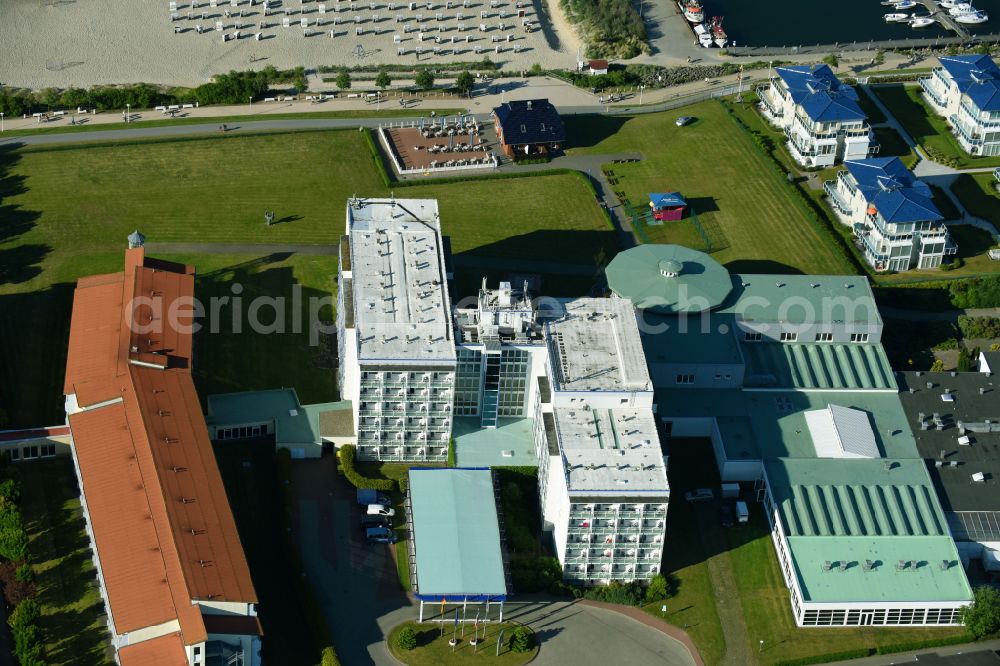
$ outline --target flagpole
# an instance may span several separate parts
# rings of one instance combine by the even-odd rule
[[[466,600],[463,604],[462,627],[462,638],[464,641],[464,632],[466,620],[467,602],[467,596]]]

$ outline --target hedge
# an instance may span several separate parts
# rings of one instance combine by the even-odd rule
[[[372,489],[380,491],[390,491],[394,490],[396,486],[396,482],[391,479],[374,479],[363,476],[355,469],[355,465],[356,449],[355,445],[348,444],[341,447],[338,451],[338,456],[340,463],[341,470],[345,477],[355,488]]]
[[[774,664],[774,666],[808,666],[812,664],[826,663],[867,657],[875,654],[875,650],[870,648],[860,648],[845,651],[779,661]]]
[[[312,587],[308,581],[292,531],[294,514],[292,492],[291,455],[288,449],[282,448],[277,450],[276,461],[279,485],[281,490],[284,542],[287,563],[291,569],[291,576],[294,581],[295,592],[317,649],[321,656],[320,666],[341,666],[336,653],[326,617]]]
[[[876,654],[888,654],[918,650],[934,647],[946,646],[972,642],[975,640],[973,636],[966,634],[961,635],[917,641],[911,641],[879,646],[875,650]]]
[[[385,187],[389,187],[394,185],[393,181],[385,165],[384,159],[371,130],[366,127],[363,131],[366,143],[369,149],[377,172]]]

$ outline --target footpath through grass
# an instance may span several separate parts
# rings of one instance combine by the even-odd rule
[[[73,464],[69,456],[22,464],[16,469],[22,484],[22,504],[25,523],[29,538],[29,558],[36,577],[41,614],[39,624],[46,650],[46,662],[51,666],[98,666],[112,663],[110,641],[82,515]]]
[[[687,107],[684,112],[698,121],[680,129],[674,123],[675,114],[650,114],[631,117],[571,117],[566,119],[571,155],[641,150],[645,158],[638,163],[605,165],[612,173],[612,188],[623,193],[637,213],[647,212],[649,192],[679,191],[697,213],[697,219],[713,247],[713,257],[735,271],[834,274],[851,271],[826,233],[807,220],[800,203],[793,199],[788,185],[716,100]],[[646,227],[650,242],[676,242],[700,248],[704,246],[689,216],[685,221]]]
[[[932,157],[936,154],[953,159],[955,168],[990,167],[1000,165],[1000,157],[972,157],[963,149],[951,133],[946,120],[932,111],[922,98],[922,90],[919,85],[890,84],[873,86],[872,90],[915,141],[927,150]]]

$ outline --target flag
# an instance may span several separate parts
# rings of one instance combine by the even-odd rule
[[[478,629],[478,625],[480,613],[478,609],[477,612],[477,614],[474,622],[474,626],[477,630]]]
[[[441,609],[441,614],[444,615],[445,609],[446,598],[442,596]]]
[[[455,617],[454,624],[457,628],[457,626],[459,622],[459,615],[457,607],[455,611]]]

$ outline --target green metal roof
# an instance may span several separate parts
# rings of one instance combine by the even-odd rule
[[[743,344],[743,351],[746,362],[745,385],[755,387],[774,387],[808,389],[879,389],[896,391],[896,384],[890,363],[881,344],[781,343],[758,342]]]
[[[483,428],[479,416],[458,416],[454,418],[453,437],[455,441],[457,464],[464,467],[521,466],[537,466],[538,460],[534,448],[534,418],[498,418],[496,428]],[[509,457],[503,456],[504,451],[512,453]]]
[[[492,475],[489,469],[437,468],[433,469],[410,469],[409,474],[410,509],[416,564],[417,593],[421,596],[444,596],[505,595],[507,591]]]
[[[655,398],[659,414],[680,417],[715,417],[727,457],[731,460],[757,460],[782,457],[815,458],[816,452],[804,414],[808,410],[823,409],[832,404],[861,410],[869,415],[876,441],[882,454],[891,458],[918,458],[915,442],[897,394],[884,392],[791,391],[773,391],[694,389],[658,389]],[[824,467],[832,469],[841,464],[839,460]]]
[[[700,316],[689,320],[681,317],[641,312],[645,324],[639,328],[645,332],[642,338],[643,346],[648,363],[687,363],[704,365],[723,364],[743,364],[743,359],[735,334],[734,315],[710,313],[705,320]]]
[[[636,246],[618,254],[605,270],[609,286],[616,294],[631,301],[636,307],[666,314],[683,312],[692,313],[713,309],[723,303],[732,288],[732,280],[727,270],[707,254],[679,245],[647,245]]]
[[[781,322],[792,325],[797,324],[833,321],[855,324],[873,324],[881,321],[871,288],[866,278],[858,276],[786,275],[742,275],[733,275],[733,289],[720,311],[740,314],[744,321]]]
[[[788,536],[948,536],[946,521],[932,487],[923,461],[919,459],[841,459],[836,461],[813,459],[778,459],[765,462],[768,485]]]
[[[294,388],[275,389],[211,395],[207,398],[206,424],[221,427],[251,424],[274,420],[275,424],[275,440],[283,444],[293,444],[298,443],[313,444],[321,442],[320,413],[351,408],[351,402],[323,403],[301,406]]]
[[[972,594],[953,540],[946,535],[937,537],[789,537],[788,542],[795,570],[805,601],[820,603],[827,602],[894,602],[969,601]],[[917,560],[917,567],[896,570],[899,560],[907,562]],[[839,561],[847,561],[847,571],[839,571]],[[869,571],[865,571],[866,560],[871,560],[875,567]],[[832,565],[830,570],[823,570],[827,561]],[[945,571],[940,564],[948,561],[948,567]]]

